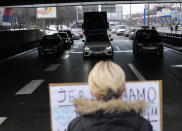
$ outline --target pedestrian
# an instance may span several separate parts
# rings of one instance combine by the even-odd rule
[[[172,24],[170,29],[172,34],[173,30],[173,25]]]
[[[156,30],[157,29],[153,26],[152,25],[152,30]]]
[[[88,78],[88,84],[90,88],[92,96],[94,96],[96,100],[89,100],[82,98],[78,98],[73,100],[74,105],[79,116],[70,122],[68,127],[68,131],[152,131],[152,127],[149,121],[144,118],[140,115],[146,108],[146,103],[143,101],[136,101],[132,102],[124,101],[120,98],[126,93],[125,84],[125,74],[121,67],[114,63],[110,61],[102,61],[97,63],[91,71]]]
[[[175,33],[177,33],[178,29],[178,24],[176,24],[175,29]]]

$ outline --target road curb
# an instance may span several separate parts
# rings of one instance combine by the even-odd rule
[[[28,54],[32,52],[37,50],[37,48],[33,48],[33,49],[20,53],[13,56],[11,56],[7,58],[1,60],[0,63],[1,64],[13,59],[15,59],[23,55]]]
[[[175,50],[181,52],[182,52],[182,50],[178,49],[175,48],[169,45],[165,44],[164,45],[164,46]]]

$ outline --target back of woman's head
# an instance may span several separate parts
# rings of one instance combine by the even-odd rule
[[[102,61],[98,63],[97,63],[91,71],[88,78],[88,83],[90,87],[92,95],[96,97],[96,99],[100,100],[104,100],[104,98],[110,90],[117,94],[119,98],[125,90],[125,74],[121,67],[114,63],[110,61]]]

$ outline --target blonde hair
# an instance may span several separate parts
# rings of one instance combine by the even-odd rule
[[[125,74],[121,67],[118,65],[110,61],[100,61],[102,62],[98,62],[90,72],[88,79],[88,83],[91,91],[91,94],[96,97],[96,99],[100,100],[104,99],[104,98],[109,90],[110,89],[115,92],[120,97],[125,90]]]

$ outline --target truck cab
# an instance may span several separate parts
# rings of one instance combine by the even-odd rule
[[[90,34],[94,32],[103,32],[107,33],[107,29],[109,28],[109,23],[107,21],[107,13],[105,12],[85,12],[84,15],[84,22],[82,26],[82,27],[84,31],[84,33],[87,39],[88,34]]]

